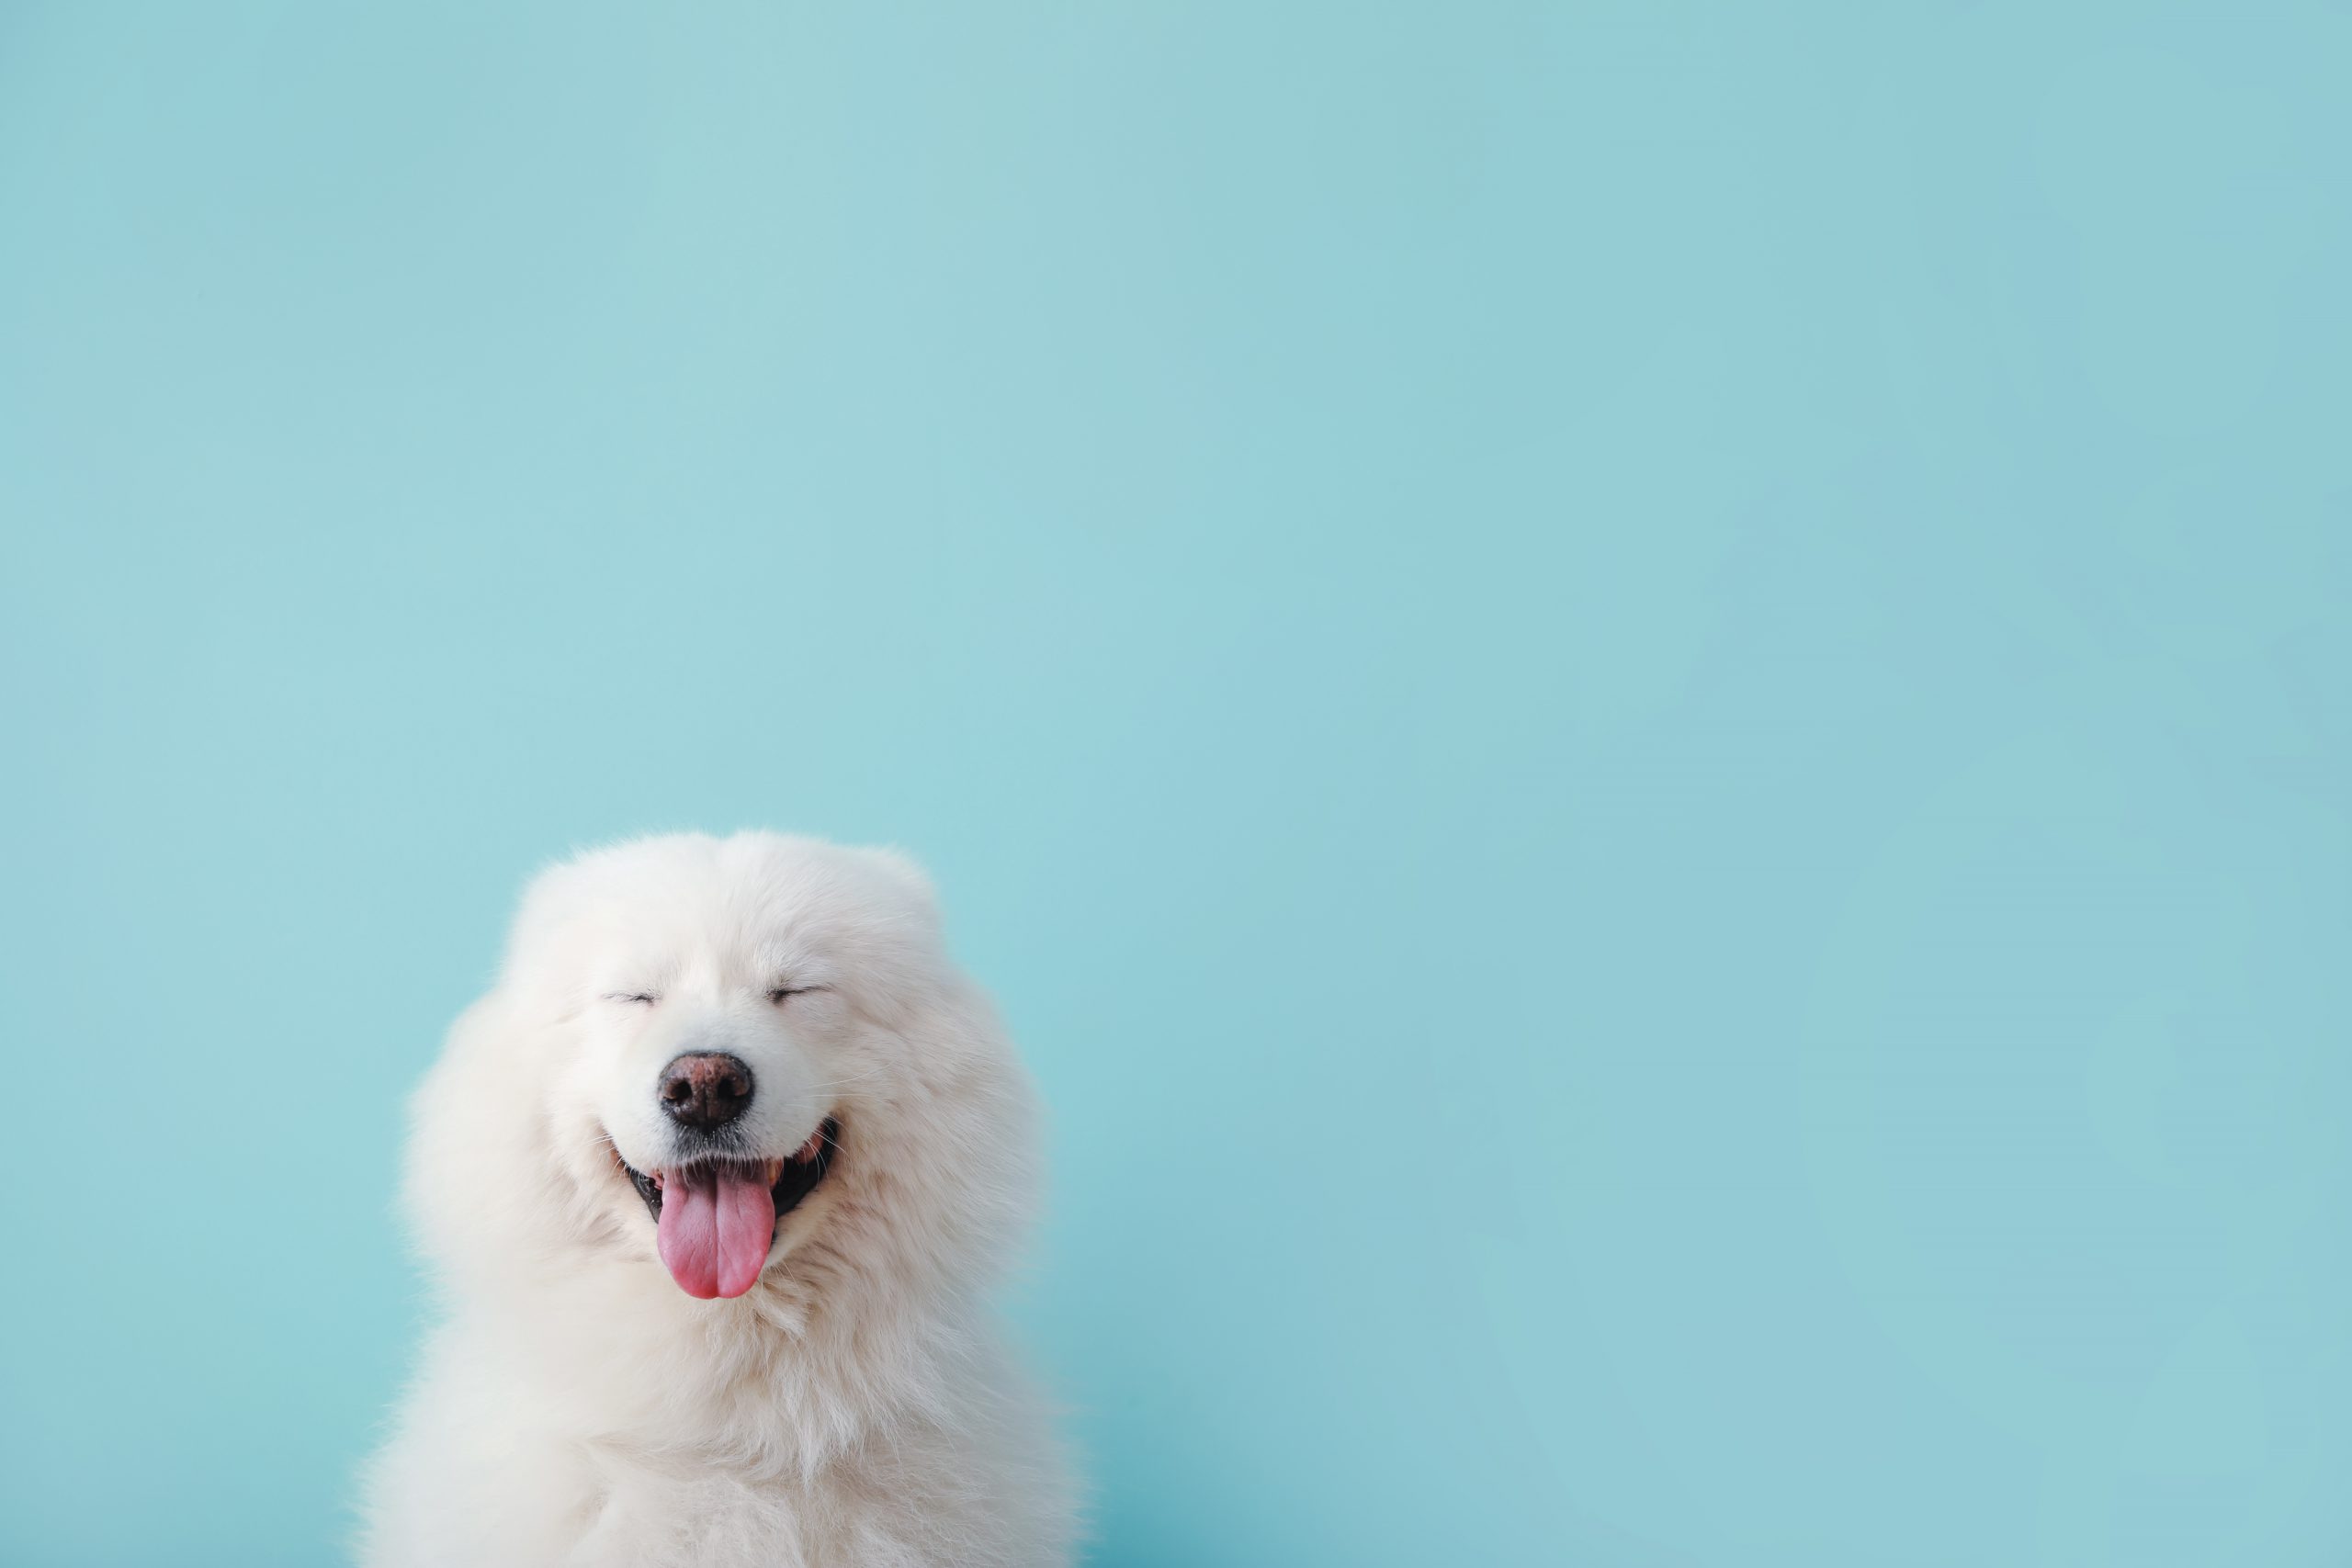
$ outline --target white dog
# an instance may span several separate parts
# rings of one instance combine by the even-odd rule
[[[985,1296],[1031,1215],[1036,1167],[1029,1087],[985,997],[945,957],[927,883],[898,855],[766,834],[652,838],[591,853],[543,874],[525,897],[498,984],[459,1021],[416,1099],[405,1197],[447,1306],[390,1441],[368,1472],[363,1561],[373,1568],[535,1568],[553,1564],[759,1568],[1048,1567],[1069,1560],[1073,1495],[1038,1403],[994,1332]]]

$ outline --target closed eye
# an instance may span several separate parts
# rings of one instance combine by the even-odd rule
[[[657,994],[646,992],[618,993],[608,994],[605,999],[616,1002],[651,1006],[659,999]]]
[[[827,987],[813,986],[781,987],[771,989],[768,993],[768,998],[772,1004],[781,1005],[791,998],[810,993],[831,989]]]

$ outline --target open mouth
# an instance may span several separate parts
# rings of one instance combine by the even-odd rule
[[[820,1185],[839,1151],[839,1120],[829,1117],[806,1143],[786,1158],[764,1160],[713,1159],[644,1173],[614,1156],[656,1221],[658,1251],[680,1288],[700,1299],[740,1296],[750,1289],[763,1269],[778,1224]]]

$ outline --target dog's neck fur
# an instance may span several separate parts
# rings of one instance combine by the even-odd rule
[[[573,1436],[616,1456],[653,1466],[723,1467],[748,1481],[804,1479],[902,1427],[939,1418],[942,1400],[963,1387],[971,1358],[989,1342],[974,1303],[941,1294],[912,1309],[906,1299],[850,1279],[811,1280],[779,1264],[774,1279],[734,1301],[699,1302],[684,1295],[654,1265],[605,1256],[555,1271],[523,1292],[476,1303],[450,1327],[493,1339],[524,1386],[515,1391]],[[609,1371],[584,1387],[574,1375],[584,1356]]]

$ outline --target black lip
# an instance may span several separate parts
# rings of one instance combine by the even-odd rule
[[[822,1180],[839,1151],[840,1126],[837,1119],[830,1118],[821,1125],[816,1156],[806,1163],[786,1160],[782,1173],[771,1188],[778,1225]],[[662,1192],[650,1176],[623,1161],[618,1161],[658,1225],[662,1205]]]

